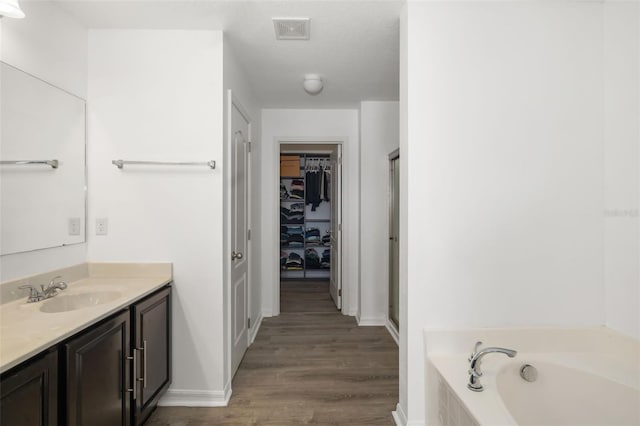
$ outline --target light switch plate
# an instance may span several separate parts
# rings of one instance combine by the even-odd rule
[[[81,225],[81,221],[79,217],[73,217],[68,219],[68,235],[73,236],[75,236],[80,235],[81,231],[80,227]]]
[[[108,233],[108,219],[106,218],[97,218],[96,221],[96,235],[107,235]]]

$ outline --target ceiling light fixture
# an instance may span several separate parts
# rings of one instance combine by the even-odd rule
[[[4,16],[12,18],[16,18],[21,19],[25,17],[25,14],[20,7],[17,0],[0,0],[0,16]]]
[[[315,74],[306,74],[303,84],[304,89],[308,94],[312,95],[316,95],[320,93],[323,89],[323,81],[319,75]]]

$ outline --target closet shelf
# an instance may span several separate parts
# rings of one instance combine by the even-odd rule
[[[312,223],[323,223],[330,222],[330,219],[305,219],[305,222]]]

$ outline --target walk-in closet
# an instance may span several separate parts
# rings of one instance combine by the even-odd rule
[[[282,153],[280,157],[280,267],[282,280],[295,280],[316,279],[329,280],[331,267],[331,160],[329,154],[305,153]]]
[[[280,293],[291,291],[327,292],[339,311],[342,307],[342,142],[306,142],[280,142],[279,147],[280,172],[279,176],[280,246],[279,268],[280,274]]]

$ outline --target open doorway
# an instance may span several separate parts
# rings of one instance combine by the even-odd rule
[[[329,144],[315,143],[304,144],[290,143],[280,143],[280,150],[279,206],[280,214],[280,255],[279,260],[280,282],[280,301],[281,311],[300,310],[307,311],[324,310],[332,306],[338,310],[342,310],[341,249],[342,237],[341,200],[341,144],[333,143]],[[330,296],[333,305],[326,303]]]

